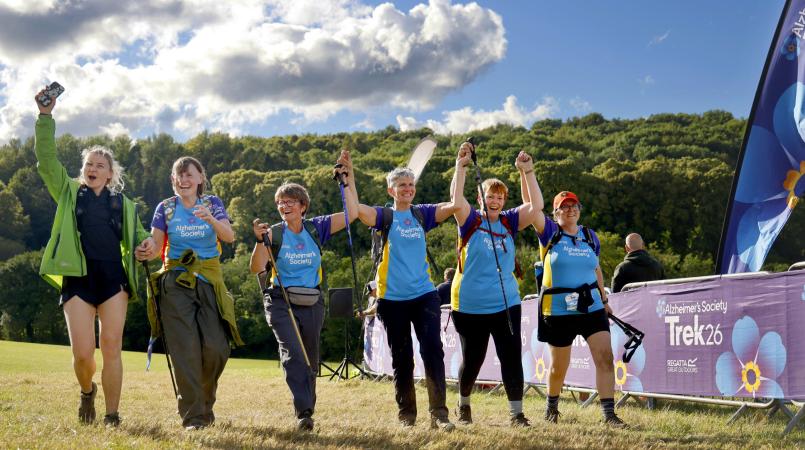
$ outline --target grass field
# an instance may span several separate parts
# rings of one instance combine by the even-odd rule
[[[473,394],[474,425],[458,427],[455,432],[446,435],[429,429],[425,388],[418,388],[420,417],[414,429],[401,429],[397,422],[392,383],[354,380],[335,383],[320,378],[315,432],[302,434],[295,431],[290,396],[276,361],[231,359],[220,381],[216,409],[217,424],[211,428],[188,433],[181,428],[163,354],[155,355],[151,371],[144,372],[145,354],[124,352],[124,384],[120,411],[123,421],[118,429],[107,429],[100,425],[80,425],[77,420],[78,388],[71,368],[69,347],[0,341],[0,448],[394,448],[782,448],[805,447],[805,427],[800,427],[785,438],[780,435],[787,421],[781,413],[768,419],[763,411],[751,411],[731,425],[725,425],[734,409],[663,401],[657,410],[649,411],[630,401],[618,413],[631,427],[627,430],[610,429],[601,424],[598,406],[581,409],[567,393],[562,396],[560,425],[550,425],[541,420],[545,400],[530,390],[525,398],[525,412],[534,425],[528,429],[509,429],[505,395],[480,393]],[[101,391],[96,402],[99,418],[103,415],[103,395]],[[454,405],[458,394],[450,389],[447,404]],[[99,372],[94,380],[100,384]]]

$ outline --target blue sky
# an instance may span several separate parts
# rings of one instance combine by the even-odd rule
[[[565,118],[598,111],[608,118],[631,118],[666,112],[698,113],[719,108],[747,117],[783,0],[746,1],[602,2],[496,1],[452,2],[448,0],[377,2],[354,0],[243,0],[223,3],[212,0],[139,1],[121,5],[104,1],[8,0],[0,9],[0,142],[32,134],[32,93],[48,79],[57,79],[68,88],[55,115],[62,131],[80,135],[127,133],[137,138],[164,131],[183,140],[204,129],[265,136],[308,132],[323,133],[380,129],[390,125],[405,129],[428,126],[441,133],[459,133],[500,122],[527,126],[543,117]]]

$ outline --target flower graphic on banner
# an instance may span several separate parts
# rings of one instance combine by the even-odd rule
[[[633,355],[629,363],[624,363],[622,358],[625,350],[623,345],[627,342],[628,338],[620,327],[614,326],[610,328],[612,349],[614,357],[616,388],[623,391],[636,392],[644,392],[643,386],[639,376],[644,370],[646,362],[646,354],[643,345],[639,346]]]
[[[548,374],[548,370],[551,360],[550,351],[547,344],[538,340],[538,330],[534,329],[531,336],[530,351],[525,352],[523,356],[523,361],[524,375],[527,380],[533,378],[539,383],[547,383]]]
[[[665,312],[666,302],[665,298],[661,298],[657,301],[656,312],[658,317],[661,318],[665,315]]]
[[[791,61],[797,58],[800,52],[799,44],[799,40],[796,36],[792,34],[784,41],[780,49],[780,53],[787,59]]]
[[[785,394],[776,379],[784,370],[786,363],[786,349],[779,334],[775,332],[766,332],[761,339],[758,326],[750,316],[744,316],[735,323],[732,334],[732,351],[725,352],[720,355],[716,363],[716,383],[719,390],[724,396],[739,396],[750,393],[752,397],[765,397],[782,398]]]
[[[751,128],[742,166],[741,176],[735,191],[735,204],[741,206],[735,210],[738,215],[735,245],[739,261],[731,263],[733,271],[755,271],[759,270],[771,245],[787,220],[798,201],[798,196],[805,194],[805,146],[803,142],[805,119],[805,104],[801,97],[805,84],[794,83],[783,92],[775,105],[772,122],[773,131],[756,125]]]

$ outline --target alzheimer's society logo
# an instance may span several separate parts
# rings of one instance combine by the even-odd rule
[[[656,309],[656,313],[659,318],[662,318],[665,314],[666,305],[666,301],[664,298],[660,298],[657,303]]]

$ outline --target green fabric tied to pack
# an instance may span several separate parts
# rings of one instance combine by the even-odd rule
[[[179,267],[184,268],[184,272],[177,276],[176,283],[182,287],[195,290],[199,275],[208,281],[213,287],[220,316],[228,325],[228,336],[231,344],[238,346],[245,345],[240,336],[237,326],[233,297],[226,287],[224,281],[219,258],[213,258],[201,260],[193,250],[187,248],[178,259],[167,259],[161,270],[151,275],[152,286],[159,286],[160,278],[170,271]],[[153,338],[159,336],[161,331],[156,315],[156,301],[154,292],[149,292],[147,310]]]

